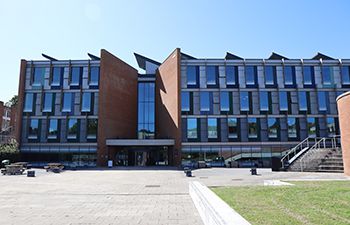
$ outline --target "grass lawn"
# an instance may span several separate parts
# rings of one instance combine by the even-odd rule
[[[213,191],[252,224],[272,224],[276,225],[289,224],[324,224],[328,225],[339,224],[350,224],[350,181],[317,181],[315,182],[291,182],[296,186],[262,186],[240,187],[228,187],[212,188]]]

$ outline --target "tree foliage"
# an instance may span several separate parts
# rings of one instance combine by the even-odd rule
[[[19,153],[18,144],[16,140],[15,139],[11,139],[8,143],[0,144],[0,154],[17,154]]]
[[[11,105],[12,106],[16,106],[18,103],[18,95],[14,95],[9,101],[9,102]]]

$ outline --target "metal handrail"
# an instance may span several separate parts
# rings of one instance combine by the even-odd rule
[[[289,150],[281,159],[281,164],[283,168],[285,164],[284,162],[287,160],[288,162],[291,158],[291,155],[295,156],[296,154],[306,147],[310,148],[310,143],[312,139],[314,141],[311,143],[317,142],[318,137],[307,137],[301,142],[297,145]],[[305,143],[306,145],[303,148],[303,146]]]
[[[307,153],[316,151],[322,149],[327,149],[327,141],[330,141],[332,150],[333,149],[335,149],[342,146],[340,146],[340,141],[339,142],[336,140],[340,140],[340,136],[341,135],[335,135],[332,137],[324,137],[322,138],[318,141],[315,144],[305,151],[305,152],[300,158],[300,168],[302,173],[304,169],[304,159],[307,159],[307,156],[309,156]],[[336,144],[339,143],[339,145]],[[314,157],[313,159],[315,159]]]

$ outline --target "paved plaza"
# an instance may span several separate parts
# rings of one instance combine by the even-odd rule
[[[248,169],[217,169],[203,169],[193,171],[194,178],[187,178],[181,170],[160,170],[156,169],[138,170],[119,169],[107,170],[92,170],[66,171],[59,174],[47,173],[43,170],[36,170],[36,178],[31,178],[24,176],[0,176],[0,224],[138,224],[189,224],[194,225],[203,223],[188,193],[189,181],[197,180],[209,186],[225,186],[262,185],[265,180],[279,179],[284,180],[331,179],[350,180],[341,174],[273,172],[269,169],[258,169],[259,176],[251,176]]]

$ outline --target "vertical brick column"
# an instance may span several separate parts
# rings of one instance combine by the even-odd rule
[[[341,138],[342,151],[344,168],[344,173],[349,176],[350,176],[350,92],[346,92],[338,97],[337,100],[339,119]]]

